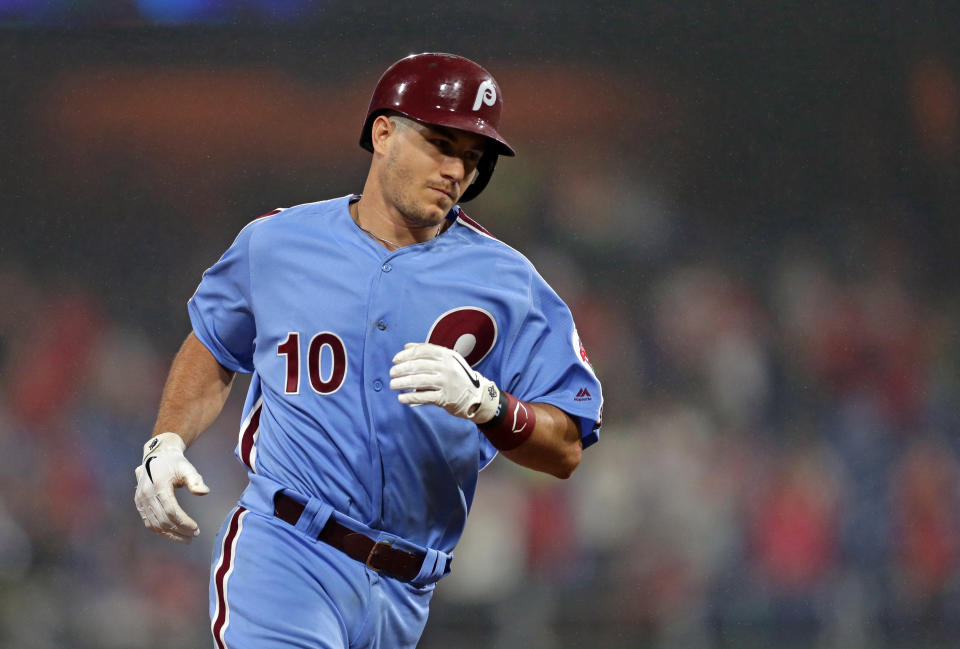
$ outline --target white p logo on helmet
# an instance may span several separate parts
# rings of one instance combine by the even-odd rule
[[[477,111],[483,103],[488,106],[493,106],[496,101],[496,88],[491,80],[484,80],[479,86],[472,110]]]

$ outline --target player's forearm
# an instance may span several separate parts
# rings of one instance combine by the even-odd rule
[[[532,403],[536,418],[536,423],[530,437],[519,446],[511,450],[502,451],[503,455],[512,461],[525,467],[550,474],[563,479],[569,478],[581,461],[582,447],[579,427],[572,418],[560,409],[548,404]]]
[[[229,394],[235,373],[221,366],[210,352],[191,332],[182,345],[173,363],[164,388],[153,436],[169,431],[174,432],[181,436],[188,447],[211,425],[220,412]]]

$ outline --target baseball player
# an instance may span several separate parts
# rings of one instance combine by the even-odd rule
[[[210,586],[210,610],[215,647],[222,649],[305,647],[328,649],[414,647],[422,633],[435,583],[449,572],[482,469],[499,452],[521,465],[566,479],[580,462],[581,450],[597,440],[601,416],[601,388],[582,347],[569,310],[524,256],[498,240],[464,214],[458,204],[479,195],[489,180],[499,156],[515,153],[498,131],[503,100],[497,82],[482,66],[456,55],[429,53],[407,57],[388,68],[375,88],[359,141],[373,156],[362,193],[270,212],[247,225],[216,264],[207,270],[187,306],[193,329],[178,352],[165,387],[153,436],[145,445],[134,499],[146,527],[175,541],[188,542],[200,532],[173,495],[177,486],[202,495],[209,489],[183,453],[219,414],[236,372],[252,373],[235,453],[249,473],[249,483],[215,540]]]

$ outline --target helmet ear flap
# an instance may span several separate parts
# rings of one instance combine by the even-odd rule
[[[463,203],[471,200],[481,193],[488,183],[492,175],[498,160],[499,154],[491,151],[484,154],[478,164],[476,177],[460,198],[458,202]]]

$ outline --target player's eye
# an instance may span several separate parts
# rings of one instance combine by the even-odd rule
[[[433,138],[429,140],[439,151],[445,154],[449,154],[451,147],[451,143],[447,140],[440,138]]]

